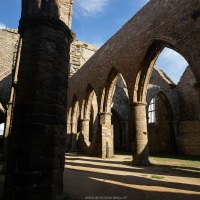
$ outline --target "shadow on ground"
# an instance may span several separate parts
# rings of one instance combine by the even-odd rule
[[[132,166],[130,157],[120,155],[112,159],[102,159],[80,155],[74,155],[66,154],[66,167],[64,177],[65,192],[66,192],[75,199],[119,199],[142,200],[190,200],[200,200],[200,173],[199,168],[191,167],[171,166],[166,164],[164,165],[152,165],[148,167],[136,167]]]

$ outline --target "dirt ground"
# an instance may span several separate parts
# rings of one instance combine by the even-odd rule
[[[163,158],[158,156],[150,157],[151,165],[147,167],[139,167],[133,166],[131,162],[132,158],[131,155],[116,155],[111,159],[103,159],[95,157],[91,157],[80,155],[70,154],[66,154],[66,161],[64,177],[64,191],[69,195],[70,199],[96,199],[104,199],[143,200],[200,200],[200,163],[199,159],[195,160],[195,159],[190,160],[186,159],[178,159],[173,157]]]

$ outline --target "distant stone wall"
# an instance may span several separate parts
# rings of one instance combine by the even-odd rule
[[[170,153],[174,153],[173,148],[174,150],[173,144],[171,141],[171,136],[173,135],[174,131],[169,129],[171,128],[170,125],[171,121],[170,114],[168,111],[167,106],[163,100],[161,99],[159,95],[157,95],[155,99],[156,107],[155,113],[156,117],[156,119],[155,123],[151,124],[148,124],[148,131],[149,147],[149,151],[152,152]]]
[[[6,105],[9,99],[10,91],[11,87],[12,75],[11,76],[13,65],[14,65],[14,61],[16,54],[19,37],[17,30],[9,29],[0,29],[0,101],[1,101]],[[98,48],[90,44],[75,40],[76,41],[73,41],[71,45],[70,58],[70,66],[71,64],[70,74],[71,76],[77,72],[85,63],[98,49]]]
[[[60,10],[59,8],[60,15],[60,19],[65,22],[68,26],[70,28],[71,28],[72,22],[72,11],[73,1],[75,0],[67,0],[69,1],[64,0],[60,0],[59,4]]]
[[[118,75],[112,100],[112,110],[111,108],[112,114],[112,123],[114,131],[114,149],[117,150],[128,150],[130,149],[129,130],[128,124],[129,114],[129,99],[126,85],[122,77],[123,76]]]
[[[198,120],[194,120],[190,121],[182,121],[179,123],[180,131],[181,144],[182,148],[182,152],[187,155],[195,155],[200,156],[200,121]]]
[[[0,102],[1,100],[3,104],[6,105],[9,99],[11,86],[12,77],[11,72],[12,74],[12,69],[13,67],[16,54],[19,37],[16,30],[8,29],[0,29]]]
[[[200,155],[199,146],[200,148],[200,130],[199,109],[199,100],[196,92],[194,88],[196,81],[193,73],[190,67],[187,67],[180,80],[177,86],[177,88],[179,95],[180,117],[179,129],[180,139],[181,144],[183,153],[187,154],[188,155]]]
[[[177,88],[179,96],[179,104],[181,112],[180,113],[180,117],[181,121],[185,121],[194,119],[198,119],[199,109],[199,104],[197,94],[194,88],[196,81],[193,73],[190,67],[187,67],[180,80],[178,84],[177,83]]]
[[[160,98],[160,100],[156,102],[158,106],[156,110],[156,120],[155,124],[148,124],[149,146],[151,152],[159,152],[163,142],[159,142],[161,134],[163,140],[164,136],[169,138],[164,141],[166,142],[170,140],[171,147],[167,146],[165,152],[166,152],[167,148],[171,148],[173,151],[173,145],[175,142],[177,152],[180,152],[187,155],[200,155],[199,147],[200,145],[200,132],[199,109],[199,103],[198,96],[194,88],[196,81],[193,73],[190,67],[186,68],[178,84],[176,85],[172,82],[168,78],[165,73],[161,71],[156,67],[155,67],[152,74],[148,88],[147,99],[147,105],[155,95],[164,94],[168,101],[160,102],[164,100]],[[172,110],[170,113],[170,109],[166,112],[166,108],[170,106]],[[171,126],[166,126],[166,120],[171,120],[167,122]],[[170,118],[165,117],[170,114]]]
[[[177,132],[178,125],[179,113],[178,94],[176,88],[176,86],[172,80],[161,70],[159,70],[157,66],[154,66],[154,69],[152,73],[148,87],[147,96],[147,113],[148,111],[148,107],[151,100],[155,97],[155,123],[148,123],[148,128],[149,150],[151,152],[155,152],[174,153],[178,147],[178,130]]]
[[[71,56],[70,61],[71,68],[70,69],[70,76],[73,76],[85,63],[98,49],[98,48],[93,45],[89,44],[79,41],[75,40],[71,45],[70,56]]]

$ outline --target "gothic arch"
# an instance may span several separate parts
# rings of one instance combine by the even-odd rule
[[[183,52],[180,44],[180,46],[179,46],[175,44],[175,41],[173,41],[168,38],[163,38],[159,37],[161,38],[157,38],[150,44],[144,57],[142,60],[140,70],[138,71],[136,80],[134,86],[133,100],[136,101],[146,102],[147,88],[148,84],[156,61],[159,56],[159,55],[164,48],[167,47],[175,51],[184,57],[191,67],[192,70],[195,71],[195,68],[193,63],[191,59],[187,56],[187,52]]]
[[[88,83],[88,87],[87,87],[84,99],[82,103],[81,114],[81,119],[89,119],[90,111],[91,106],[94,93],[95,93],[93,87],[89,84]]]
[[[78,144],[82,152],[89,153],[94,146],[95,144],[95,134],[93,134],[93,127],[95,123],[96,125],[96,119],[98,112],[98,108],[97,97],[95,92],[93,88],[89,83],[86,92],[85,97],[82,103],[81,114],[81,126],[80,124],[81,128],[80,135]]]
[[[105,87],[103,91],[101,102],[101,112],[110,113],[111,113],[111,108],[112,98],[114,90],[114,89],[117,79],[119,73],[118,73],[117,69],[113,68],[112,68],[107,78],[106,86]]]

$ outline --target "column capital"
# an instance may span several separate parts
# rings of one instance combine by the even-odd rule
[[[135,102],[130,102],[129,105],[134,107],[139,106],[146,106],[147,104],[147,102],[139,101]]]
[[[112,115],[112,113],[110,112],[99,112],[99,115]]]

